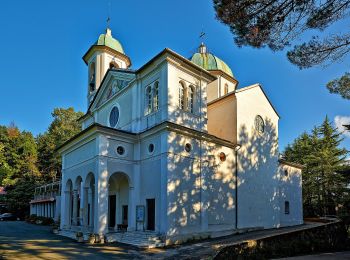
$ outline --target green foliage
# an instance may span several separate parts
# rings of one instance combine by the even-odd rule
[[[330,93],[333,93],[341,95],[342,97],[346,99],[350,99],[350,73],[345,73],[343,76],[338,79],[333,80],[328,83],[327,86],[328,89]]]
[[[7,203],[10,210],[17,211],[18,214],[21,215],[28,210],[30,198],[32,198],[35,186],[38,184],[40,176],[37,165],[37,146],[34,138],[31,133],[25,131],[21,132],[19,130],[13,123],[8,127],[0,126],[0,148],[1,152],[0,161],[0,186],[5,186],[7,194],[5,202]]]
[[[38,216],[35,214],[34,214],[30,215],[30,216],[26,218],[26,221],[33,224],[46,225],[52,225],[54,224],[54,220],[53,219],[49,217]]]
[[[304,133],[285,149],[284,156],[289,161],[299,163],[305,166],[302,173],[303,181],[303,193],[304,213],[306,216],[319,215],[335,215],[336,209],[339,205],[345,205],[344,199],[348,198],[349,191],[348,186],[349,180],[349,174],[344,174],[345,164],[345,159],[348,152],[346,149],[340,148],[341,141],[343,140],[340,133],[331,124],[327,116],[321,126],[314,128],[310,134]]]
[[[278,51],[290,46],[302,38],[306,38],[312,33],[313,35],[310,40],[294,46],[287,54],[289,61],[297,66],[301,69],[319,65],[323,65],[340,61],[350,52],[350,36],[348,27],[342,27],[343,31],[327,35],[324,30],[338,21],[343,20],[349,17],[350,5],[350,1],[346,0],[319,1],[307,0],[271,0],[267,1],[249,0],[213,0],[217,19],[228,26],[233,34],[235,43],[239,46],[251,46],[257,48],[269,47],[272,51]],[[342,84],[342,91],[331,91],[331,93],[341,94],[345,99],[350,97],[347,95],[342,95],[342,93],[349,92],[350,87],[349,84]]]
[[[61,159],[59,155],[56,151],[58,147],[78,133],[80,132],[82,126],[78,123],[78,119],[84,114],[81,112],[75,112],[73,108],[64,109],[60,108],[56,108],[52,113],[53,121],[49,127],[47,132],[37,137],[38,148],[39,156],[38,160],[39,162],[39,168],[42,174],[45,181],[51,181],[56,178],[60,177],[61,167]]]
[[[61,162],[60,158],[55,149],[80,131],[81,127],[77,119],[83,115],[81,112],[75,112],[73,108],[63,109],[58,107],[52,114],[54,119],[46,132],[35,139],[31,133],[24,131],[20,131],[13,123],[9,126],[0,126],[0,186],[5,187],[6,192],[5,201],[2,197],[1,200],[7,204],[9,209],[20,215],[26,214],[29,209],[29,202],[33,197],[34,191],[37,186],[47,182],[51,182],[57,175],[60,176]]]

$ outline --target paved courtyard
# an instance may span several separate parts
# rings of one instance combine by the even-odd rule
[[[273,230],[257,231],[239,235],[206,241],[198,243],[164,249],[140,249],[120,244],[98,245],[79,244],[73,240],[56,235],[50,233],[50,227],[40,226],[34,225],[19,221],[11,222],[0,222],[0,259],[97,259],[193,259],[209,259],[213,257],[218,249],[222,246],[245,240],[258,238],[287,232],[290,230],[302,229],[316,224],[312,224],[296,227]],[[338,255],[327,255],[331,258],[323,257],[321,259],[335,259],[334,256],[338,259],[349,259],[349,253],[341,253]],[[299,259],[315,259],[313,258],[296,258]]]

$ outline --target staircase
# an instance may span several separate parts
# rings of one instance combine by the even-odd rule
[[[60,230],[58,234],[58,235],[70,238],[76,240],[77,240],[76,235],[77,231],[71,230]],[[84,241],[88,240],[88,234],[87,232],[83,232]]]
[[[76,231],[68,230],[60,230],[58,234],[58,235],[70,238],[76,240]]]
[[[158,233],[150,231],[133,231],[129,232],[122,232],[110,233],[106,234],[107,242],[117,242],[132,245],[139,247],[153,248],[166,246],[165,245],[165,244]]]

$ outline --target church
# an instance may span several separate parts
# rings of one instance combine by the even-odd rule
[[[301,166],[286,161],[279,156],[278,141],[278,124],[280,117],[259,83],[238,89],[238,81],[227,64],[208,50],[203,42],[189,59],[166,48],[138,69],[131,69],[131,58],[127,56],[120,42],[112,36],[112,31],[108,28],[87,51],[83,58],[87,66],[87,112],[79,119],[82,125],[82,131],[57,149],[62,157],[62,172],[60,226],[63,235],[79,231],[88,234],[97,234],[111,242],[115,241],[148,246],[155,240],[166,245],[185,242],[193,239],[217,237],[252,230],[298,225],[303,224]]]

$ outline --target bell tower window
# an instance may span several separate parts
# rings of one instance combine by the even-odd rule
[[[90,64],[89,71],[89,88],[90,92],[91,92],[95,91],[96,87],[96,83],[95,80],[96,82],[95,69],[95,62],[93,62]]]
[[[157,81],[156,81],[154,85],[153,102],[154,100],[153,105],[154,112],[155,110],[156,112],[159,108],[159,85]]]
[[[185,88],[182,82],[179,83],[178,94],[178,104],[180,109],[183,110],[185,109]]]
[[[110,61],[109,68],[111,69],[115,69],[119,68],[118,64],[114,61],[112,61],[111,63]]]
[[[148,86],[146,89],[146,98],[147,110],[147,114],[151,113],[152,111],[152,90],[151,86]]]
[[[188,89],[187,96],[187,100],[188,112],[193,113],[194,109],[194,88],[193,86],[189,86]]]
[[[228,94],[228,90],[229,88],[227,82],[224,86],[224,95]]]

